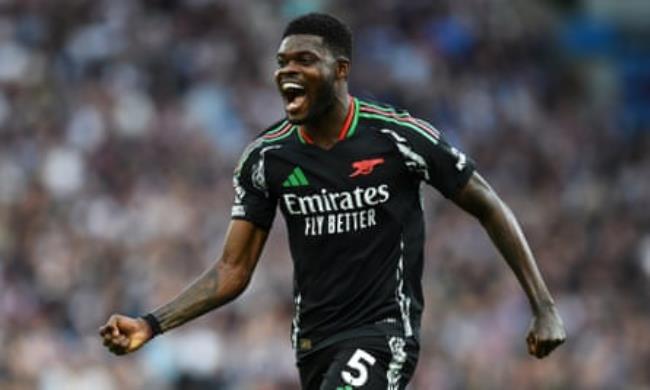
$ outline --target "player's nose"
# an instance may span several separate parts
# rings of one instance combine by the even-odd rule
[[[300,73],[300,69],[297,65],[295,61],[291,60],[290,61],[286,61],[283,65],[276,70],[276,76],[280,79],[285,76],[294,76]],[[278,80],[281,81],[283,80]]]

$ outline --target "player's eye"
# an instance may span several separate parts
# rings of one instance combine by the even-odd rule
[[[278,57],[277,60],[277,66],[281,68],[287,65],[287,61],[283,58],[282,57]]]
[[[298,58],[297,62],[302,65],[310,65],[316,62],[316,57],[312,55],[302,55]]]

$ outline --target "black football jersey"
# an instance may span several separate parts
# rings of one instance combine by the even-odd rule
[[[294,291],[295,315],[292,326],[292,341],[297,352],[312,350],[334,339],[370,334],[375,324],[395,324],[406,337],[417,337],[423,305],[421,278],[423,264],[424,225],[420,194],[421,181],[430,184],[446,197],[451,197],[465,185],[474,170],[473,162],[442,138],[440,132],[428,123],[392,107],[351,98],[350,108],[337,142],[329,151],[315,146],[304,129],[283,120],[261,134],[244,152],[234,176],[235,198],[231,218],[248,220],[262,228],[269,229],[279,206],[288,227],[289,243],[294,265]]]

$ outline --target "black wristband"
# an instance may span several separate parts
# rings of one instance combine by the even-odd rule
[[[152,332],[152,338],[158,336],[156,335],[162,334],[162,330],[160,324],[158,320],[152,313],[149,313],[142,317],[141,318],[145,321],[146,321],[150,328]]]

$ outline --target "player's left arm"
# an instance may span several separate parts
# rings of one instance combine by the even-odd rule
[[[551,295],[543,279],[526,239],[518,222],[510,208],[503,202],[482,176],[474,172],[465,186],[452,196],[452,200],[464,210],[478,219],[487,232],[492,241],[501,253],[516,276],[527,296],[533,312],[533,318],[526,339],[529,353],[539,358],[543,358],[565,341],[566,337],[564,326]]]

